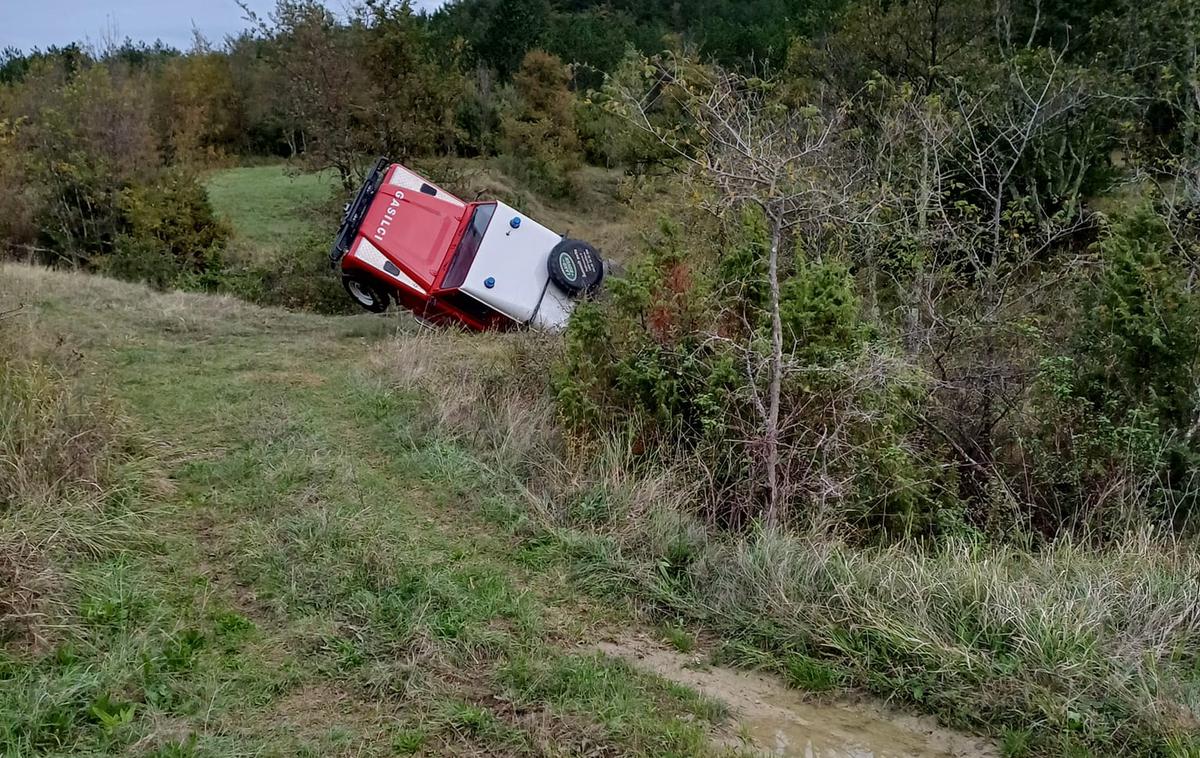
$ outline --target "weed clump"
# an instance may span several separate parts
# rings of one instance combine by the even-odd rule
[[[38,352],[12,334],[0,334],[0,644],[40,641],[43,627],[52,616],[62,580],[51,556],[55,550],[69,547],[87,552],[111,545],[116,537],[103,523],[101,512],[118,490],[116,471],[124,455],[122,422],[111,403],[84,390],[80,376],[83,361],[78,354],[62,348]]]

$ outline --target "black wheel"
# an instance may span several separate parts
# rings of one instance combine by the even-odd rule
[[[347,292],[355,302],[365,309],[373,313],[383,313],[389,308],[389,298],[386,292],[374,283],[361,278],[349,276],[343,276],[342,283]]]
[[[548,260],[548,269],[551,280],[561,289],[573,297],[592,293],[601,286],[604,276],[604,263],[596,249],[586,242],[572,239],[563,239],[552,251]]]

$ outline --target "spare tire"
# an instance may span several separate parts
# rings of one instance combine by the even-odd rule
[[[597,250],[588,243],[573,239],[564,239],[553,248],[548,259],[548,267],[549,275],[554,284],[572,297],[593,293],[600,285],[604,277],[604,264]]]

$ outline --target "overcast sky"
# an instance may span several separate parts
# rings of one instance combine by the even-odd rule
[[[66,44],[76,41],[98,43],[114,38],[120,41],[127,37],[149,42],[159,39],[170,45],[183,49],[190,47],[193,28],[199,29],[210,41],[219,43],[224,37],[246,27],[242,11],[234,0],[0,0],[0,49],[14,47],[27,51],[32,48]],[[247,5],[262,15],[274,7],[274,0],[249,0]],[[444,0],[415,0],[414,8],[435,8]],[[342,10],[350,0],[327,0],[327,5],[336,10]]]

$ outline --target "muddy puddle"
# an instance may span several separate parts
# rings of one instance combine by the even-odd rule
[[[733,722],[716,738],[721,745],[751,754],[813,758],[989,758],[1000,755],[992,741],[939,727],[934,719],[903,714],[872,702],[810,702],[801,691],[790,689],[773,676],[708,665],[701,658],[676,652],[649,638],[638,636],[598,644],[595,649],[664,678],[682,684],[729,706]]]

